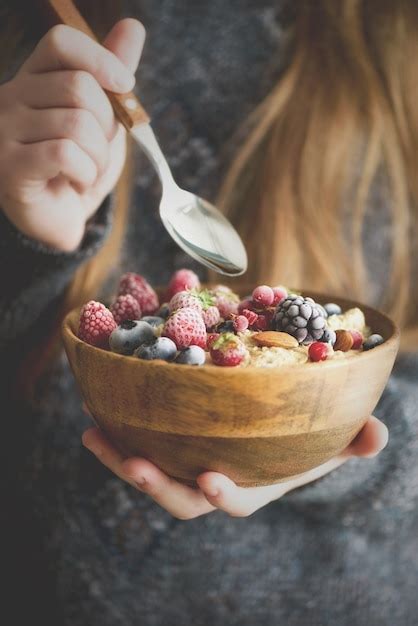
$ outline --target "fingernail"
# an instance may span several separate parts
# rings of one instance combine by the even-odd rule
[[[142,477],[142,478],[135,480],[135,484],[138,489],[140,490],[144,490],[145,488],[146,483],[146,479]]]
[[[212,489],[205,489],[205,493],[210,497],[217,497],[219,494],[219,489],[215,487],[210,488]]]

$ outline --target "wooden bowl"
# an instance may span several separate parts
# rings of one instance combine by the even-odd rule
[[[385,343],[373,349],[349,358],[277,368],[225,368],[213,366],[194,367],[122,356],[90,346],[77,338],[79,309],[69,312],[63,323],[63,340],[71,366],[87,405],[97,424],[126,456],[144,456],[177,480],[195,486],[195,478],[206,469],[224,473],[241,486],[246,487],[276,483],[305,472],[325,462],[342,451],[359,432],[379,400],[394,364],[399,345],[399,333],[393,322],[380,312],[352,301],[310,293],[320,303],[335,301],[344,309],[358,306],[364,311],[368,326],[385,338]]]

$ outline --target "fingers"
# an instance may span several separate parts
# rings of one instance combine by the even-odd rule
[[[185,520],[192,519],[215,510],[216,507],[209,503],[206,497],[200,490],[191,488],[178,482],[164,474],[164,473],[151,463],[144,459],[129,459],[123,463],[123,471],[130,479],[136,483],[139,488],[153,498],[157,503],[168,511],[172,515],[180,519]]]
[[[16,139],[22,143],[29,144],[45,141],[61,139],[71,140],[94,161],[99,175],[106,169],[109,157],[109,145],[101,127],[92,113],[79,109],[58,109],[35,110],[23,116],[19,129],[15,129],[17,133]]]
[[[99,84],[105,89],[123,94],[133,89],[135,82],[135,76],[115,54],[83,33],[65,25],[60,24],[52,28],[42,39],[32,54],[22,67],[21,71],[28,73],[36,74],[65,69],[70,70],[82,70],[92,74]]]
[[[122,470],[123,456],[109,442],[102,432],[97,428],[91,428],[84,432],[82,436],[83,445],[91,451],[100,461],[104,465],[112,472],[120,478],[135,486],[134,481],[130,481]]]
[[[347,448],[345,454],[353,456],[372,458],[376,456],[380,451],[384,449],[388,442],[389,434],[386,425],[375,417],[371,416],[363,428]]]
[[[24,104],[33,109],[53,109],[60,108],[85,110],[92,114],[100,125],[108,141],[114,138],[117,128],[112,107],[108,98],[96,79],[90,74],[84,71],[69,70],[65,71],[59,71],[36,75],[26,75],[22,89]]]
[[[141,57],[146,35],[144,26],[137,20],[131,18],[127,18],[118,22],[112,29],[102,44],[117,56],[132,73],[135,73]]]
[[[15,157],[16,167],[13,174],[30,181],[48,180],[53,179],[62,174],[82,191],[91,187],[97,178],[98,173],[97,166],[90,156],[73,141],[68,139],[44,141],[37,143],[18,146]]]
[[[274,485],[262,487],[248,488],[242,488],[237,486],[232,480],[221,474],[214,472],[207,472],[198,476],[197,483],[209,502],[215,507],[222,510],[230,515],[234,517],[245,517],[250,515],[263,506],[282,495],[282,489],[281,485]]]

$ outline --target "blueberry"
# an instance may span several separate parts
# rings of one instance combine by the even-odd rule
[[[164,324],[164,320],[162,317],[156,316],[145,316],[140,320],[146,322],[154,328],[156,328]]]
[[[177,348],[174,342],[170,339],[166,337],[161,337],[140,345],[139,347],[135,352],[135,354],[138,358],[146,360],[154,360],[158,359],[166,361],[172,361],[175,359],[177,352]]]
[[[231,320],[227,320],[223,322],[222,322],[216,326],[215,331],[215,332],[220,333],[232,332],[232,333],[236,332],[234,330],[233,321]]]
[[[332,346],[335,344],[336,340],[336,332],[330,329],[325,329],[324,333],[319,341],[324,343],[328,343],[332,345]]]
[[[343,312],[340,306],[334,303],[329,303],[324,305],[324,307],[323,307],[328,315],[328,316],[335,315],[339,315]]]
[[[137,348],[143,343],[151,340],[155,337],[152,326],[144,321],[134,321],[128,320],[121,323],[111,334],[109,340],[109,344],[112,351],[124,355],[132,355]]]
[[[163,303],[155,315],[165,320],[169,317],[170,313],[169,304],[167,303]]]
[[[179,353],[176,359],[176,363],[188,365],[195,365],[199,366],[204,364],[206,360],[206,356],[205,352],[202,348],[198,346],[192,345]]]
[[[374,348],[383,343],[384,343],[384,340],[382,336],[378,334],[372,334],[363,344],[363,350],[366,351]]]

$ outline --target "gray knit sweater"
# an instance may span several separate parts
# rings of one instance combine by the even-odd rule
[[[79,437],[90,421],[82,414],[81,401],[64,354],[39,386],[36,408],[11,401],[3,384],[0,482],[2,486],[0,561],[9,581],[3,589],[2,613],[8,626],[32,623],[59,626],[214,626],[278,626],[415,626],[418,622],[418,444],[417,440],[418,356],[400,358],[376,413],[390,429],[390,443],[376,460],[350,460],[338,470],[241,520],[219,512],[188,522],[179,521],[105,470],[82,446]],[[153,115],[153,124],[180,184],[213,199],[224,167],[221,154],[239,124],[274,84],[284,58],[285,26],[273,0],[211,0],[146,0],[130,3],[129,14],[140,13],[149,33],[139,77],[142,99]],[[0,213],[0,241],[2,381],[8,381],[30,335],[48,319],[75,270],[101,246],[110,227],[112,209],[109,198],[98,212],[79,250],[73,254],[56,253],[20,235]],[[114,271],[131,270],[143,273],[152,281],[164,282],[175,267],[196,267],[172,242],[157,218],[158,187],[153,171],[139,155],[130,223],[120,267]],[[375,270],[376,282],[385,277],[379,270],[384,253],[385,223],[378,220],[379,194],[370,208],[369,259],[378,259]]]

